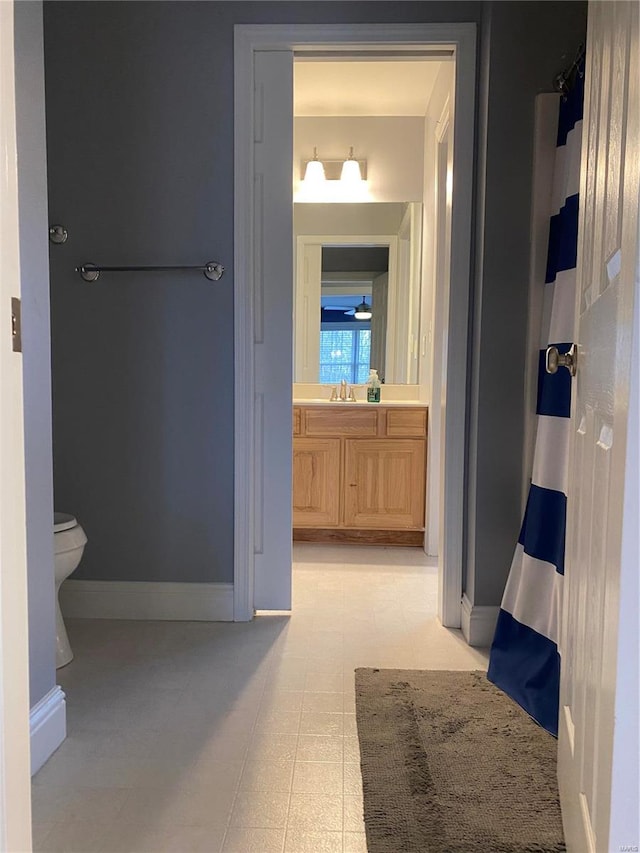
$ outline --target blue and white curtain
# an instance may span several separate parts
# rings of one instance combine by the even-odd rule
[[[571,390],[571,375],[564,368],[552,375],[545,372],[545,349],[554,344],[560,352],[567,352],[571,345],[574,329],[580,163],[584,83],[584,72],[581,66],[571,93],[561,101],[553,184],[543,319],[538,368],[537,430],[532,479],[525,513],[502,602],[491,652],[488,678],[516,701],[542,726],[557,737],[560,667],[558,648],[564,568]]]

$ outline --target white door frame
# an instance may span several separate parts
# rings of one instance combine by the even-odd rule
[[[259,231],[262,223],[254,221],[254,149],[256,110],[254,59],[257,51],[310,51],[343,49],[347,52],[379,47],[412,50],[433,46],[453,49],[456,62],[454,152],[455,171],[453,195],[451,276],[447,363],[447,389],[445,419],[443,503],[445,539],[441,542],[440,579],[444,602],[439,617],[446,627],[460,627],[463,559],[467,384],[467,344],[469,315],[474,139],[476,25],[471,23],[371,25],[239,25],[235,26],[234,55],[235,98],[234,103],[235,158],[234,165],[234,358],[235,367],[234,554],[234,620],[250,620],[254,613],[254,523],[264,491],[256,486],[260,472],[255,466],[256,422],[254,415],[255,377],[253,330],[254,326],[254,230]]]
[[[425,538],[426,552],[432,556],[440,553],[439,538],[443,535],[444,515],[441,511],[442,452],[442,400],[443,396],[442,381],[444,377],[443,352],[443,336],[446,332],[448,302],[444,290],[437,286],[438,281],[446,281],[449,274],[449,260],[445,255],[450,242],[450,219],[452,199],[448,197],[446,175],[451,163],[450,137],[451,123],[451,112],[450,97],[447,96],[434,131],[435,148],[433,173],[435,177],[434,255],[431,308],[431,327],[433,331],[430,337],[430,379],[431,399],[429,415],[429,441],[427,491],[428,497],[425,524]],[[443,582],[439,589],[439,608],[444,611],[446,597]]]
[[[22,376],[22,357],[13,351],[10,316],[11,298],[20,296],[16,120],[15,110],[14,9],[13,2],[0,2],[0,350],[0,469],[2,473],[0,480],[0,851],[31,851],[31,830],[28,647],[25,494]]]

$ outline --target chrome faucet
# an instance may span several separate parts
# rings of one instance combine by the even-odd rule
[[[347,384],[345,379],[343,377],[340,384],[340,392],[339,397],[340,401],[347,401]]]

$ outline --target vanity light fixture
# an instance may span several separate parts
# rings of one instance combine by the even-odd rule
[[[362,176],[359,161],[354,157],[353,148],[351,146],[349,153],[348,158],[343,162],[340,179],[343,183],[351,185],[359,185],[362,180]]]
[[[367,320],[371,319],[372,315],[372,310],[371,305],[366,302],[365,296],[363,296],[363,301],[355,308],[354,317],[357,320]]]
[[[348,159],[318,159],[317,147],[313,147],[313,160],[301,160],[300,179],[294,194],[294,201],[309,202],[360,202],[370,200],[367,185],[367,160],[356,160],[351,147]]]
[[[303,181],[309,187],[321,185],[326,179],[323,163],[318,159],[317,148],[314,146],[314,152],[313,159],[307,162]]]

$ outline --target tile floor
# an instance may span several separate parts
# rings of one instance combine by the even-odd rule
[[[362,666],[444,669],[486,669],[486,653],[468,648],[459,632],[442,629],[435,617],[437,589],[436,568],[419,549],[297,545],[294,550],[294,608],[291,616],[260,616],[249,624],[72,620],[68,626],[76,660],[57,674],[67,697],[68,738],[33,780],[34,851],[91,853],[141,851],[228,853],[366,853],[354,696],[354,668]]]

